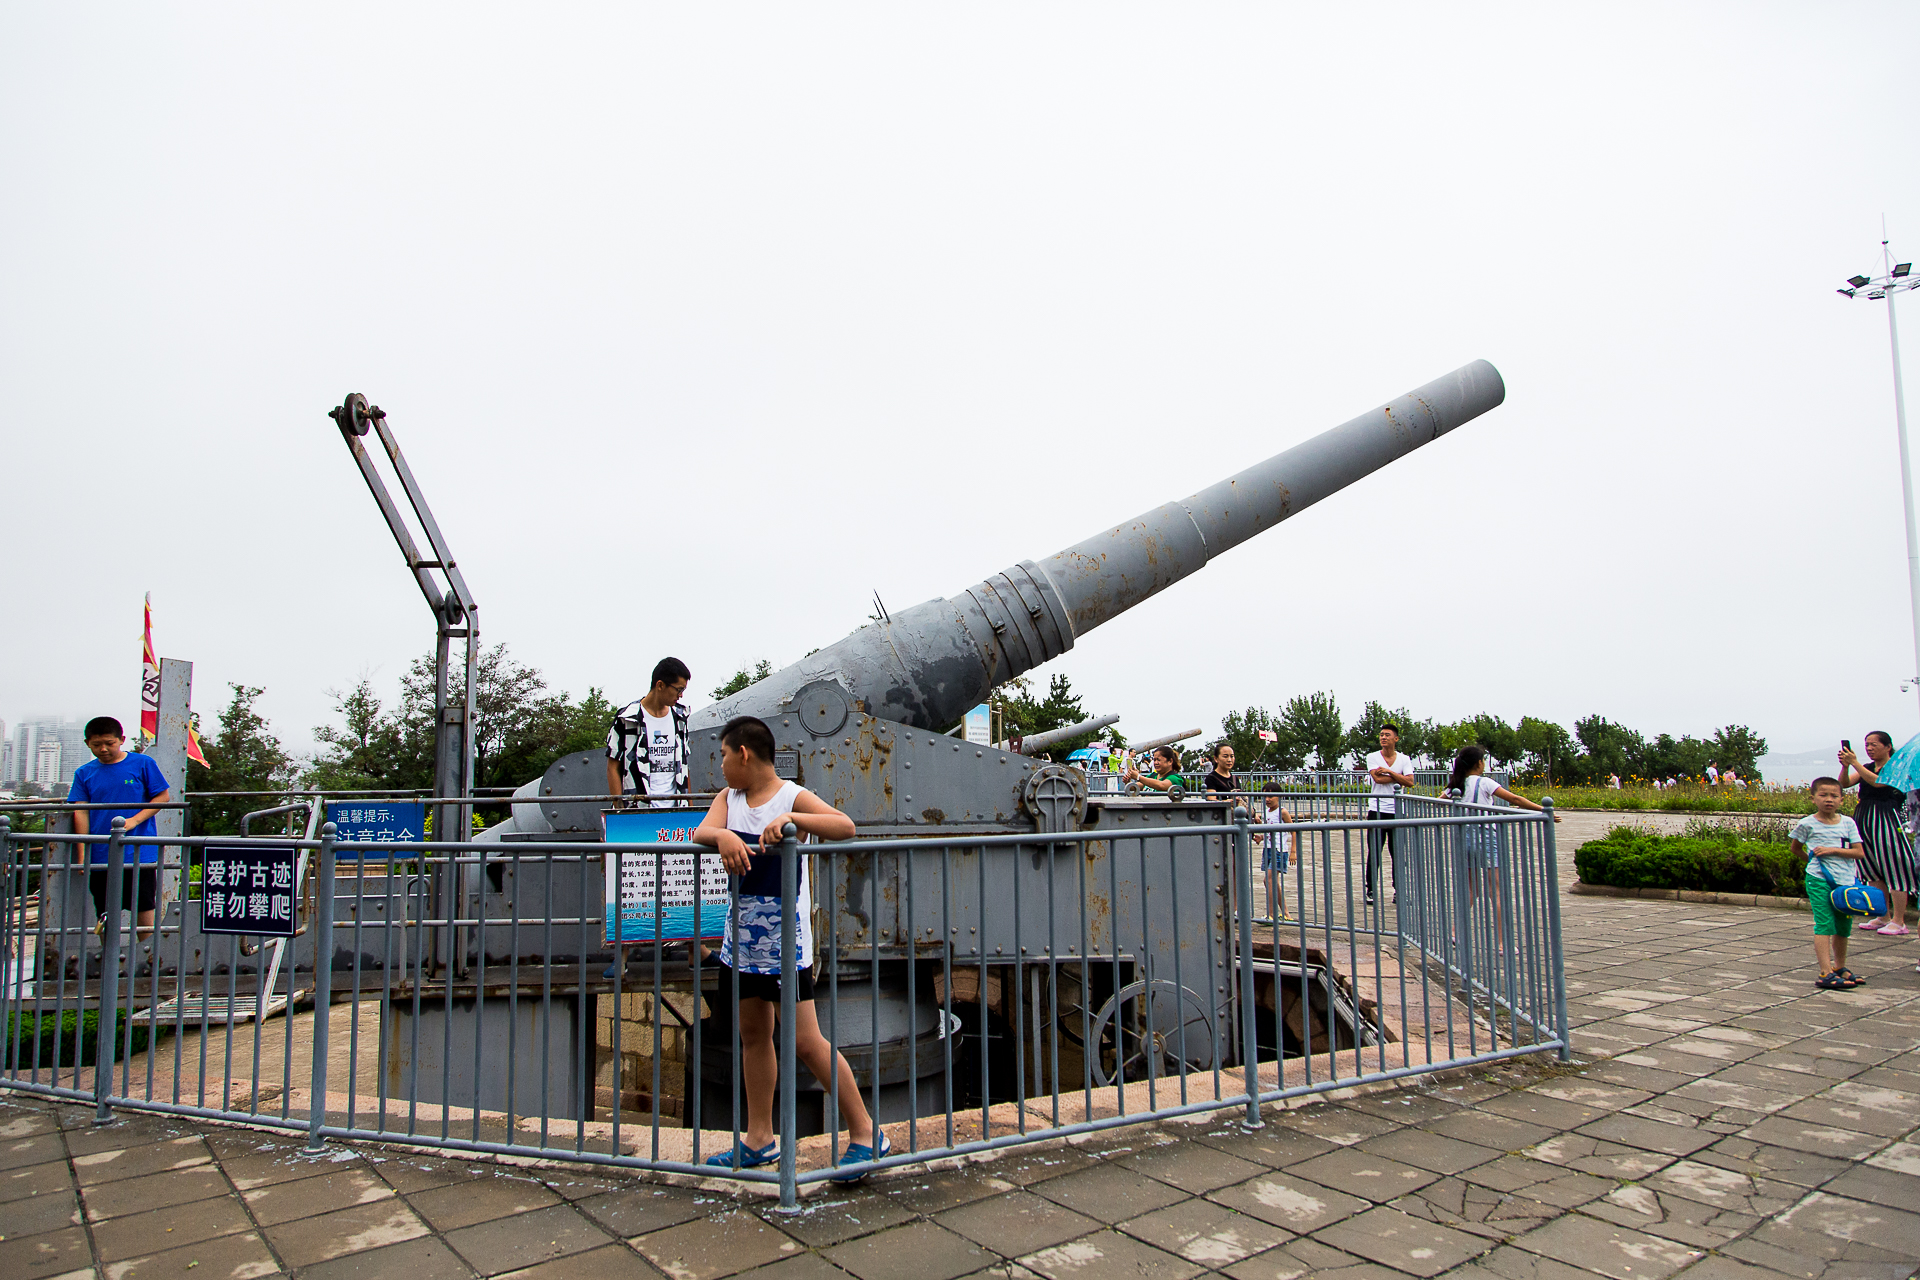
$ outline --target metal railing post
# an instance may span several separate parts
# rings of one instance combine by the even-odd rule
[[[784,1213],[797,1212],[796,1150],[797,1140],[796,1094],[797,938],[798,849],[797,828],[792,822],[784,822],[778,847],[781,861],[781,984],[779,1034],[779,1210]],[[828,1123],[837,1124],[837,1117],[828,1117]]]
[[[1552,968],[1553,994],[1557,1027],[1561,1043],[1558,1057],[1562,1062],[1571,1060],[1570,1028],[1568,1024],[1566,980],[1562,939],[1560,893],[1555,832],[1554,802],[1549,795],[1542,798],[1549,912],[1549,962]]]
[[[121,946],[120,914],[123,903],[124,840],[126,824],[124,817],[115,817],[112,822],[108,844],[106,922],[103,944],[101,1007],[95,1038],[95,1124],[111,1124],[115,1119],[108,1103],[113,1065],[118,1044],[118,980]],[[76,1033],[76,1059],[83,1036],[84,1016],[81,1012]]]
[[[336,826],[328,821],[321,827],[315,892],[314,953],[314,1009],[309,1133],[306,1149],[310,1154],[324,1149],[322,1130],[327,1110],[331,984],[333,948]],[[286,1014],[291,1020],[292,1010],[290,1005]]]
[[[1252,948],[1253,923],[1252,906],[1253,867],[1249,812],[1245,806],[1236,806],[1233,812],[1238,908],[1239,955],[1241,1007],[1242,1049],[1247,1098],[1243,1127],[1250,1131],[1263,1127],[1259,1107],[1259,1091],[1257,1029],[1257,1007]],[[1274,978],[1278,982],[1277,951]],[[1276,997],[1276,1018],[1279,1003]]]

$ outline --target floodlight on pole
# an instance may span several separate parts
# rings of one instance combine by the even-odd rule
[[[1901,359],[1893,295],[1920,287],[1920,279],[1911,275],[1911,263],[1894,264],[1883,227],[1883,273],[1880,277],[1855,276],[1846,280],[1849,287],[1839,290],[1850,298],[1857,296],[1858,291],[1871,287],[1867,295],[1872,300],[1886,299],[1892,357],[1896,428],[1899,452],[1901,490],[1903,502],[1916,673],[1920,673],[1920,535],[1917,535],[1909,444],[1905,416]],[[1910,681],[1920,686],[1920,674],[1916,674]],[[1902,692],[1908,691],[1908,683],[1902,683]]]

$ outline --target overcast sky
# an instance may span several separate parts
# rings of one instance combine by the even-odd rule
[[[1918,729],[1897,459],[1885,305],[1834,294],[1846,275],[1878,271],[1882,212],[1902,258],[1920,257],[1920,81],[1911,70],[1920,6],[1737,5],[1291,6],[6,6],[0,17],[0,377],[5,389],[6,624],[0,628],[0,713],[138,714],[140,596],[152,591],[159,651],[195,661],[195,703],[211,720],[232,681],[262,686],[274,728],[304,750],[338,690],[368,674],[389,695],[433,625],[325,410],[356,390],[385,407],[481,605],[482,631],[565,690],[634,698],[659,655],[685,658],[702,692],[761,656],[781,665],[863,623],[876,590],[893,610],[954,591],[1196,489],[1478,357],[1507,380],[1505,406],[1302,514],[1079,642],[1054,666],[1134,737],[1217,723],[1227,710],[1330,688],[1350,716],[1369,697],[1432,717],[1602,714],[1651,733],[1747,723],[1784,752]]]

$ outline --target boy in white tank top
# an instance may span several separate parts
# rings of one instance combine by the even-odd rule
[[[782,983],[780,863],[775,851],[785,824],[794,824],[801,838],[850,839],[856,834],[852,820],[809,791],[778,777],[773,768],[774,738],[766,723],[752,716],[730,721],[721,732],[722,770],[727,786],[716,798],[693,839],[718,851],[729,873],[741,879],[724,931],[720,963],[738,975],[740,996],[737,1019],[748,1123],[736,1149],[708,1158],[707,1165],[748,1169],[780,1158],[772,1111],[779,1069],[774,1037]],[[837,1074],[840,1111],[851,1139],[839,1165],[862,1166],[891,1152],[884,1134],[875,1128],[849,1065],[820,1032],[813,995],[810,887],[804,857],[798,868],[796,910],[796,1056],[824,1086]],[[732,991],[733,975],[721,974],[721,991]],[[851,1183],[866,1176],[864,1170],[834,1180]]]

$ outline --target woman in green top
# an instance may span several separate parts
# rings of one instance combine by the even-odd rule
[[[1123,783],[1139,783],[1143,789],[1169,793],[1176,786],[1185,789],[1184,778],[1176,772],[1177,759],[1172,748],[1167,746],[1153,748],[1152,757],[1153,774],[1143,774],[1136,768],[1130,766],[1123,775]]]

